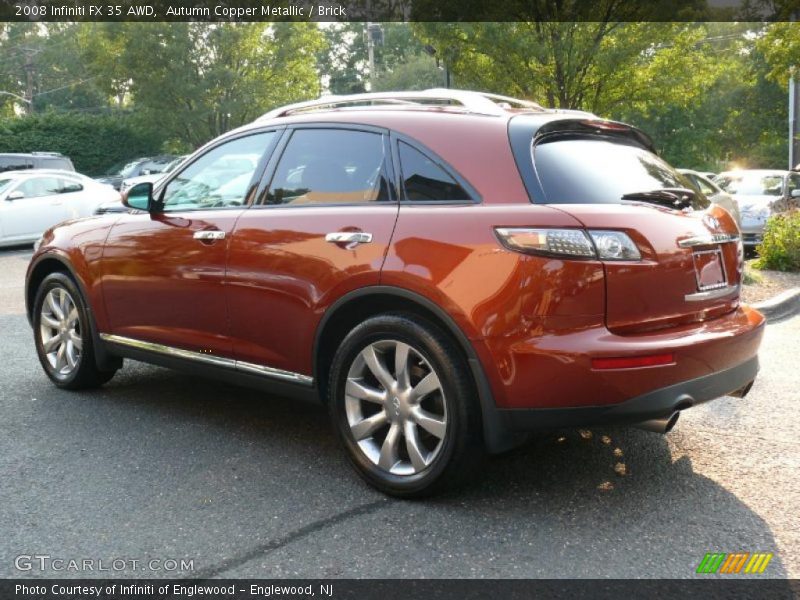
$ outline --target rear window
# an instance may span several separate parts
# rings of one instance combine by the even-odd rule
[[[622,195],[668,188],[691,188],[690,183],[672,167],[652,153],[638,146],[599,139],[577,139],[559,140],[537,144],[533,149],[534,164],[548,203],[620,203]]]

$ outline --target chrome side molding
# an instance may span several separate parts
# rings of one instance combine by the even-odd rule
[[[151,352],[217,366],[296,383],[308,386],[313,386],[313,378],[302,374],[275,368],[202,353],[112,334],[100,333],[100,338],[106,342],[127,346]]]
[[[678,246],[684,248],[699,246],[712,245],[735,242],[740,241],[740,236],[737,234],[719,233],[718,234],[714,234],[695,236],[683,239],[678,241]]]

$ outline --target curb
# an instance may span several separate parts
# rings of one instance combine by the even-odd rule
[[[792,316],[800,312],[800,287],[794,287],[765,301],[750,305],[765,316],[768,322],[775,322]]]

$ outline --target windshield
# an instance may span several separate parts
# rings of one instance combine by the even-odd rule
[[[624,196],[632,197],[648,192],[655,192],[659,190],[696,189],[685,177],[657,156],[641,147],[600,138],[583,138],[552,141],[538,144],[533,149],[534,163],[548,203],[620,203]]]
[[[723,190],[731,194],[761,196],[765,195],[772,196],[782,196],[783,175],[779,174],[774,174],[752,173],[743,172],[741,173],[727,174],[720,177],[717,182]]]
[[[10,186],[13,182],[15,180],[11,179],[0,179],[0,194],[5,192]]]

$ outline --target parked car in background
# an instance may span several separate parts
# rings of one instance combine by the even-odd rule
[[[120,187],[120,192],[124,192],[137,184],[148,182],[155,183],[165,176],[181,163],[187,157],[184,155],[177,158],[167,165],[163,172],[155,173],[124,179]],[[129,211],[128,207],[124,206],[120,198],[100,204],[95,210],[95,214],[123,213]]]
[[[52,169],[70,171],[75,171],[74,166],[69,158],[59,153],[53,152],[34,152],[32,153],[0,153],[0,173],[8,171],[18,171],[30,169]]]
[[[160,179],[175,169],[187,156],[187,155],[177,157],[165,166],[163,170],[158,172],[152,171],[146,174],[130,177],[123,180],[120,187],[120,191],[123,192],[133,186],[140,183],[149,182],[155,183]]]
[[[151,174],[157,174],[163,172],[169,164],[173,162],[177,157],[173,155],[160,155],[162,156],[140,158],[114,165],[104,176],[96,178],[97,181],[108,184],[119,190],[124,179]]]
[[[741,228],[741,217],[737,202],[734,198],[723,190],[715,183],[702,173],[688,169],[677,169],[680,173],[684,175],[693,188],[705,195],[710,201],[728,210],[734,218],[738,226]]]
[[[763,231],[767,220],[772,213],[785,210],[792,206],[800,206],[800,173],[793,171],[760,169],[762,170],[740,170],[723,172],[714,180],[724,191],[733,196],[738,205],[741,217],[740,227],[745,248],[752,252],[763,239]]]
[[[652,140],[639,129],[582,112],[550,110],[523,100],[457,89],[338,96],[282,107],[205,145],[160,182],[139,184],[124,194],[131,213],[64,224],[49,231],[31,260],[26,277],[26,300],[36,351],[44,373],[57,387],[74,390],[96,387],[110,380],[125,358],[155,363],[287,395],[319,399],[327,405],[334,430],[358,474],[378,489],[401,497],[420,496],[474,476],[482,451],[506,451],[536,429],[617,423],[667,433],[684,410],[725,395],[745,396],[756,377],[764,317],[739,301],[743,256],[737,226],[729,213],[686,187],[684,177],[656,155]]]
[[[0,246],[6,246],[36,242],[44,231],[56,224],[66,220],[93,215],[96,205],[119,198],[119,193],[109,186],[72,171],[54,170],[25,170],[0,173]]]

